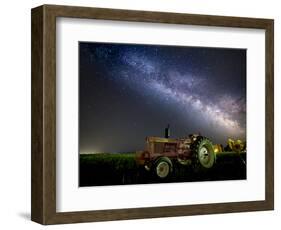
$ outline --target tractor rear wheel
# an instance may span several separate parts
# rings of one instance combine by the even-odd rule
[[[213,147],[213,146],[210,140],[204,137],[198,137],[196,141],[194,142],[192,146],[193,154],[193,161],[195,168],[200,170],[204,169],[208,169],[212,167],[213,167],[214,164],[216,159],[215,153]]]

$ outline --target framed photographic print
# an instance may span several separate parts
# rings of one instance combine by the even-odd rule
[[[274,206],[274,104],[273,62],[274,58],[273,19],[264,19],[138,11],[51,5],[43,5],[32,10],[32,211],[31,219],[42,224],[52,224],[191,215],[266,210],[272,210]]]

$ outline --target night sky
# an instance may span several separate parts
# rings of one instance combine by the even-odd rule
[[[191,133],[198,133],[209,138],[215,143],[220,143],[224,145],[229,137],[245,139],[246,133],[246,50],[242,49],[209,48],[195,47],[146,45],[79,42],[79,97],[80,102],[79,115],[79,139],[80,153],[127,152],[145,149],[145,136],[164,136],[164,130],[168,123],[171,128],[171,138],[184,137]]]

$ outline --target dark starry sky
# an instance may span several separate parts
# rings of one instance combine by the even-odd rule
[[[172,137],[176,138],[186,136],[191,133],[199,133],[210,138],[213,142],[225,144],[228,137],[239,138],[245,138],[246,134],[246,50],[242,49],[211,48],[172,46],[146,45],[101,43],[95,43],[79,42],[79,94],[80,98],[79,119],[79,137],[80,153],[87,152],[126,152],[144,149],[145,136],[163,136],[165,127],[170,124]]]

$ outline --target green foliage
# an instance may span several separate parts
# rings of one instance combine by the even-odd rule
[[[217,160],[215,165],[209,171],[195,172],[193,169],[192,164],[190,167],[184,166],[173,160],[173,171],[170,177],[164,181],[154,176],[153,169],[147,172],[144,167],[137,164],[135,158],[136,157],[135,153],[123,153],[115,154],[111,153],[91,154],[80,154],[79,175],[79,186],[123,185],[128,184],[139,184],[171,182],[205,181],[219,180],[246,179],[246,168],[244,163],[246,162],[246,153],[240,154],[228,152],[226,153],[221,153],[217,154]]]
[[[90,164],[94,166],[101,167],[107,167],[111,169],[120,170],[126,170],[135,169],[137,166],[135,159],[135,153],[114,154],[108,153],[103,153],[99,154],[81,154],[80,157],[80,163],[83,164]]]

